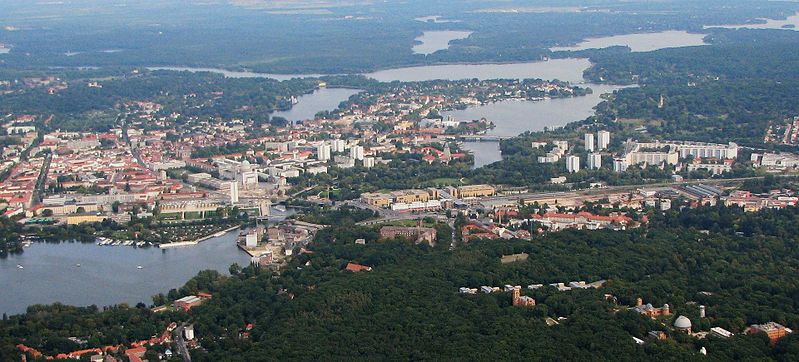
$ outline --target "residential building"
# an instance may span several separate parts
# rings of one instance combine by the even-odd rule
[[[584,136],[584,147],[586,151],[591,152],[595,151],[595,142],[594,135],[591,133],[586,133]]]
[[[602,130],[597,133],[598,143],[598,149],[601,150],[607,149],[610,143],[610,132],[603,130]]]
[[[709,171],[712,175],[719,175],[725,172],[730,172],[732,168],[730,164],[726,163],[711,164],[709,163],[689,163],[686,168],[689,172],[700,170],[705,170]]]
[[[620,173],[626,171],[629,165],[629,164],[626,159],[622,158],[616,158],[615,160],[614,158],[613,166],[614,172]]]
[[[566,168],[568,172],[573,173],[578,172],[580,169],[580,160],[578,156],[572,156],[574,155],[570,156],[566,156]]]
[[[602,157],[601,154],[597,153],[591,153],[588,157],[588,168],[591,169],[597,169],[601,168]]]
[[[364,147],[362,146],[353,146],[350,150],[350,157],[354,160],[363,160],[364,158]]]
[[[331,159],[331,146],[323,143],[323,144],[318,145],[316,150],[317,154],[317,159],[321,161],[327,161]]]

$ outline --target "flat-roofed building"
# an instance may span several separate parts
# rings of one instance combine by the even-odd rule
[[[362,193],[361,196],[361,201],[369,205],[383,208],[388,207],[392,203],[392,199],[391,195],[382,193]]]
[[[493,196],[496,194],[496,189],[492,186],[482,184],[484,185],[473,185],[461,186],[457,188],[458,197],[461,198],[484,197]]]
[[[399,203],[427,202],[430,198],[429,192],[422,190],[402,190],[400,191],[395,191],[391,193],[394,202]]]

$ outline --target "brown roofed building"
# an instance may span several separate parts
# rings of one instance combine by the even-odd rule
[[[349,262],[351,263],[348,263],[345,269],[351,272],[355,273],[363,271],[372,271],[372,268],[368,266],[362,265],[355,263]]]
[[[767,322],[769,323],[752,325],[745,331],[748,333],[757,333],[761,332],[766,333],[772,344],[775,342],[793,332],[791,330],[778,323],[774,322]]]
[[[434,246],[437,235],[435,228],[419,227],[407,227],[385,226],[380,229],[380,234],[382,239],[394,239],[399,237],[411,239],[418,243],[426,242]]]

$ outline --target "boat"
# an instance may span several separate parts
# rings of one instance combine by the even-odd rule
[[[137,269],[143,269],[143,268],[140,264],[139,266],[138,264]]]
[[[23,265],[17,264],[17,268],[19,269],[23,269],[25,267],[21,266]]]

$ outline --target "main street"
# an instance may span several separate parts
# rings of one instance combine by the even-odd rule
[[[175,340],[176,345],[178,354],[182,357],[184,362],[191,362],[191,357],[188,351],[185,340],[183,335],[184,333],[185,323],[182,323],[175,331],[176,335]]]

